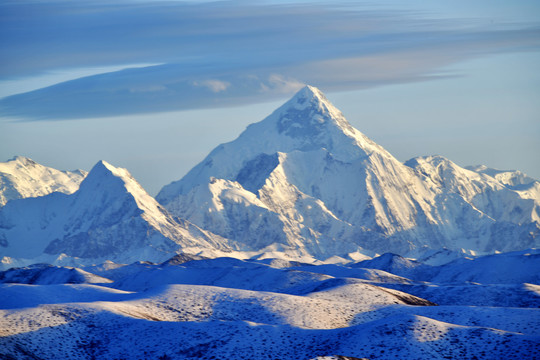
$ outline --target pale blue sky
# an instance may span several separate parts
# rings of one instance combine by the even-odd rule
[[[188,3],[179,1],[57,2],[19,2],[0,3],[1,44],[5,54],[0,60],[0,96],[19,94],[0,100],[0,159],[4,161],[15,155],[25,155],[41,163],[62,169],[89,168],[100,159],[128,168],[152,195],[168,182],[179,179],[217,144],[234,139],[249,124],[263,119],[305,83],[319,86],[353,125],[404,161],[413,156],[440,154],[462,165],[483,164],[498,168],[518,169],[540,179],[540,95],[540,3],[533,1],[415,1],[341,2],[339,7],[332,3],[303,1],[301,5],[272,1],[272,6],[242,2]]]

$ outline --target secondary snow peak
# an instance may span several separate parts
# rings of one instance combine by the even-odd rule
[[[99,160],[94,166],[90,172],[89,175],[93,173],[96,174],[107,174],[122,178],[126,177],[131,178],[131,176],[127,170],[123,168],[116,167],[107,162],[103,160]]]
[[[113,189],[113,193],[116,193],[121,187],[125,187],[126,182],[131,176],[125,169],[117,168],[104,161],[101,160],[95,164],[88,174],[85,180],[80,185],[82,190],[87,191],[94,189],[99,192],[102,192],[107,189]],[[120,192],[124,193],[125,189]]]
[[[25,166],[29,166],[36,165],[37,163],[31,159],[27,157],[18,155],[19,156],[14,156],[14,157],[8,160],[8,162],[15,162]]]
[[[41,165],[27,157],[21,156],[16,156],[6,162],[0,162],[0,207],[4,205],[11,200],[45,195],[55,191],[69,194],[75,192],[86,175],[86,172],[81,170],[69,171],[62,171]]]
[[[138,203],[142,199],[146,199],[150,197],[141,186],[125,168],[116,167],[105,161],[99,160],[89,173],[86,179],[81,184],[81,189],[85,189],[88,190],[93,188],[100,192],[109,192],[113,197],[117,197],[117,194],[122,193],[131,193]]]
[[[35,198],[10,202],[0,210],[0,255],[21,258],[34,258],[40,256],[56,256],[62,254],[92,261],[92,259],[110,259],[122,262],[126,262],[138,260],[163,261],[179,251],[200,251],[206,249],[215,250],[214,244],[226,249],[227,245],[217,244],[215,240],[220,238],[201,229],[185,221],[175,219],[144,190],[126,169],[116,167],[104,161],[99,161],[82,182],[78,190],[70,195],[55,193]]]

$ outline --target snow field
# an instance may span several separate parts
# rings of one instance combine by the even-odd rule
[[[263,263],[222,258],[188,261],[179,265],[138,264],[119,266],[110,263],[85,269],[96,271],[98,275],[115,281],[101,284],[61,284],[47,285],[3,284],[0,288],[0,357],[23,359],[98,359],[157,359],[161,358],[184,359],[308,359],[336,354],[350,357],[376,359],[402,358],[431,359],[464,358],[471,359],[516,358],[535,358],[540,356],[540,308],[477,306],[466,305],[467,299],[474,300],[474,291],[458,305],[431,306],[430,302],[402,292],[378,286],[418,286],[413,281],[395,276],[396,283],[392,284],[388,275],[379,283],[366,279],[329,276],[325,272],[371,275],[370,271],[334,265],[304,266],[314,272],[275,268]],[[461,287],[477,289],[478,285],[463,283]],[[526,284],[532,292],[538,285]],[[506,285],[511,292],[518,285]]]

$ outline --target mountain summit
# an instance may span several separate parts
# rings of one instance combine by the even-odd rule
[[[178,251],[188,252],[192,247],[198,252],[204,249],[227,248],[222,239],[200,229],[186,221],[175,219],[142,188],[126,169],[117,168],[104,161],[100,161],[94,166],[75,193],[69,195],[58,192],[36,198],[13,200],[0,209],[0,255],[9,257],[30,259],[45,255],[65,255],[95,261],[108,259],[123,262],[131,262],[140,260],[163,261]]]
[[[251,125],[234,141],[220,145],[182,179],[164,187],[156,198],[172,213],[224,237],[242,243],[243,250],[272,251],[279,249],[320,258],[360,251],[391,252],[405,254],[427,248],[471,249],[477,251],[509,250],[538,246],[540,195],[538,181],[525,186],[528,190],[519,189],[486,174],[464,169],[441,157],[417,158],[403,165],[383,148],[352,127],[341,113],[331,104],[320,90],[307,85],[291,99],[262,121]]]
[[[29,158],[22,156],[18,156],[11,159],[6,162],[0,163],[0,206],[5,205],[9,200],[32,197],[43,196],[55,191],[69,194],[76,191],[87,173],[81,170],[69,171],[62,171],[41,165]]]
[[[385,157],[393,158],[385,149],[375,143],[350,125],[341,112],[331,104],[320,90],[311,86],[305,86],[287,102],[262,121],[250,125],[235,141],[220,145],[215,149],[183,178],[164,187],[156,197],[159,202],[166,204],[174,197],[179,194],[186,194],[195,186],[213,177],[234,180],[248,161],[267,154],[274,158],[277,153],[290,153],[296,151],[307,152],[323,149],[329,153],[338,161],[349,162],[376,152]],[[261,159],[258,164],[270,162],[270,158]]]
[[[288,152],[294,150],[305,151],[325,149],[338,160],[348,162],[363,156],[368,156],[375,151],[385,157],[392,157],[387,151],[356,129],[352,127],[343,115],[325,96],[319,89],[308,85],[302,89],[290,100],[277,110],[268,118],[263,121],[273,124],[277,129],[279,135],[284,135],[293,140],[290,148],[277,151]]]
[[[177,253],[220,255],[236,250],[255,252],[245,256],[282,253],[298,258],[306,256],[322,260],[334,256],[357,258],[358,252],[370,255],[389,252],[401,255],[415,256],[428,250],[444,248],[449,252],[470,253],[520,250],[540,246],[540,183],[519,172],[500,171],[480,166],[464,169],[442,156],[420,157],[401,163],[383,148],[352,127],[345,118],[317,88],[307,86],[265,119],[249,126],[236,140],[218,146],[183,178],[164,187],[154,200],[126,170],[115,167],[104,161],[99,161],[85,178],[46,169],[26,158],[18,158],[6,164],[21,174],[27,172],[31,178],[21,177],[23,185],[38,181],[48,185],[49,173],[53,181],[45,189],[48,193],[70,178],[82,180],[80,187],[75,179],[64,193],[56,192],[43,196],[9,200],[0,210],[0,257],[31,259],[66,255],[94,262],[107,259],[120,262],[143,260],[162,261]]]

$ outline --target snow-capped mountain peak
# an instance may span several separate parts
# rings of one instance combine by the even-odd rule
[[[282,148],[275,151],[288,152],[294,150],[307,151],[325,149],[334,156],[343,161],[351,161],[360,157],[368,156],[375,151],[389,157],[392,157],[385,149],[378,145],[356,129],[352,127],[344,116],[326,97],[319,89],[308,85],[303,88],[271,115],[259,124],[268,122],[270,126],[276,126],[279,135],[285,135],[294,141],[292,148]],[[249,127],[245,136],[257,137],[256,133],[249,133]],[[260,129],[255,129],[260,135]],[[256,128],[258,124],[251,125]]]
[[[277,153],[289,153],[295,151],[306,152],[324,150],[337,160],[345,162],[350,162],[370,156],[375,153],[398,162],[387,151],[350,125],[341,112],[331,104],[320,90],[311,86],[306,86],[283,105],[262,121],[249,125],[243,133],[234,141],[220,145],[216,148],[198,165],[189,172],[182,180],[174,182],[164,187],[156,197],[159,202],[166,205],[175,197],[180,194],[185,194],[198,185],[206,182],[212,177],[220,178],[235,181],[246,165],[258,158],[264,157],[268,160],[272,160]],[[271,163],[278,163],[274,161],[265,162],[265,166]]]
[[[343,130],[352,131],[352,128],[341,112],[332,104],[319,89],[308,85],[303,88],[299,91],[287,102],[275,112],[279,113],[278,120],[278,129],[280,133],[285,133],[292,137],[300,135],[308,135],[315,131],[317,131],[319,127],[328,122],[340,127]]]
[[[485,173],[465,169],[440,156],[416,158],[404,164],[350,125],[341,112],[332,105],[320,90],[307,85],[264,120],[251,125],[235,140],[217,147],[182,179],[164,187],[156,199],[173,213],[222,236],[245,245],[246,249],[257,250],[279,244],[322,259],[335,255],[345,256],[356,251],[394,252],[403,255],[418,249],[447,247],[453,250],[461,248],[478,251],[508,250],[537,246],[540,195],[536,183],[514,188]],[[225,187],[208,186],[209,182],[221,182]],[[516,238],[509,244],[505,238]]]
[[[139,206],[149,202],[156,202],[153,198],[149,196],[139,183],[134,179],[127,169],[116,167],[102,160],[94,166],[83,183],[81,185],[81,190],[86,191],[91,191],[92,188],[101,193],[109,191],[112,196],[116,196],[120,193],[128,193],[133,195],[133,198]]]
[[[146,214],[149,212],[153,214],[149,218],[158,217],[164,219],[163,210],[159,205],[140,185],[131,175],[127,169],[115,167],[104,161],[99,161],[92,169],[85,180],[81,183],[80,190],[74,194],[74,201],[82,206],[86,215],[91,207],[96,209],[96,213],[94,219],[102,219],[102,215],[111,216],[110,211],[117,210],[118,212],[117,216],[132,216],[138,213]]]
[[[464,167],[468,170],[487,175],[492,177],[498,181],[506,185],[512,186],[527,185],[537,181],[520,171],[514,170],[502,170],[490,168],[484,165],[478,165],[474,166],[470,166]]]
[[[193,248],[197,251],[204,249],[215,249],[214,245],[225,249],[227,245],[215,243],[219,237],[200,229],[188,222],[175,219],[142,188],[126,169],[115,167],[104,161],[100,161],[92,169],[77,191],[69,195],[55,193],[33,199],[24,199],[9,203],[0,210],[0,238],[2,245],[0,255],[14,257],[36,257],[44,254],[55,255],[63,253],[67,255],[87,259],[114,259],[121,262],[126,262],[138,260],[161,261],[178,251]]]
[[[122,168],[118,168],[103,160],[99,160],[94,166],[92,170],[95,171],[107,171],[117,176],[124,176],[128,175],[128,173],[126,169]]]
[[[103,160],[99,160],[94,166],[91,170],[88,175],[87,183],[89,182],[100,181],[100,179],[104,179],[109,178],[111,179],[116,178],[120,180],[125,184],[131,186],[136,185],[137,188],[142,189],[142,188],[129,172],[127,169],[114,166]]]
[[[19,164],[23,166],[33,166],[37,164],[36,162],[29,158],[24,156],[21,156],[17,155],[19,156],[14,156],[14,157],[8,160],[8,162],[13,162],[17,164]]]
[[[21,156],[17,156],[5,162],[0,163],[0,206],[5,205],[8,201],[16,199],[41,196],[48,194],[55,191],[70,194],[76,191],[87,173],[81,170],[69,171],[62,171],[41,165],[27,157]]]
[[[160,223],[166,223],[170,222],[169,217],[164,208],[152,197],[147,192],[133,177],[127,169],[114,166],[105,161],[100,160],[92,169],[85,180],[81,185],[81,190],[77,194],[78,197],[87,197],[86,204],[96,204],[100,207],[107,203],[110,205],[119,199],[125,197],[123,201],[124,207],[129,199],[134,212],[142,212],[142,216],[154,226],[160,228]],[[102,200],[96,202],[97,197]]]

